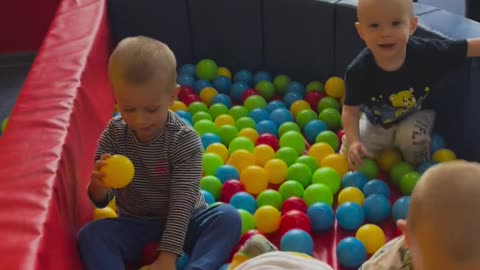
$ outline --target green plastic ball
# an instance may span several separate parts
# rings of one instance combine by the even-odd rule
[[[196,66],[196,74],[198,78],[204,80],[213,81],[217,76],[217,72],[218,68],[216,63],[213,61],[209,59],[204,59],[200,61],[199,61]]]
[[[238,120],[239,118],[248,116],[249,115],[249,111],[244,106],[238,105],[234,105],[236,106],[231,107],[228,114],[234,118],[234,120]]]
[[[320,132],[317,136],[315,142],[317,143],[321,142],[326,143],[330,145],[334,151],[337,151],[339,147],[340,143],[337,134],[332,131],[328,130],[327,130]]]
[[[242,235],[246,233],[247,231],[252,230],[255,228],[255,223],[253,215],[251,214],[247,211],[243,209],[237,209],[240,215],[242,224]]]
[[[210,133],[217,134],[217,129],[215,125],[211,120],[203,119],[195,123],[193,127],[201,137],[203,135],[206,133]]]
[[[326,108],[319,113],[318,119],[322,120],[327,126],[330,130],[337,130],[341,125],[341,115],[339,111],[335,109],[331,108]]]
[[[331,97],[324,97],[318,102],[317,106],[318,112],[320,112],[327,108],[332,108],[338,111],[340,108],[339,102],[335,99]]]
[[[217,129],[217,134],[220,138],[222,143],[225,145],[230,145],[230,144],[238,135],[238,131],[236,127],[229,125],[223,125]]]
[[[305,109],[297,113],[296,117],[296,121],[302,131],[307,124],[308,123],[313,120],[317,120],[318,119],[317,115],[314,110],[309,109]]]
[[[256,84],[255,88],[261,95],[263,97],[267,100],[268,100],[272,99],[275,94],[275,89],[274,84],[273,84],[269,81],[261,81]]]
[[[308,93],[315,91],[322,92],[324,91],[324,86],[322,82],[318,81],[311,81],[306,87],[307,94]]]
[[[306,164],[300,163],[294,163],[288,168],[287,173],[287,179],[289,180],[293,180],[297,181],[302,184],[304,188],[311,184],[312,177],[312,173],[310,169]]]
[[[227,106],[221,103],[217,103],[212,105],[211,105],[209,109],[209,114],[212,116],[213,120],[217,118],[219,115],[228,114],[229,112],[229,110]]]
[[[278,149],[274,157],[274,158],[279,159],[283,161],[288,165],[286,166],[290,166],[295,163],[295,161],[298,157],[299,156],[297,151],[294,149],[290,147],[282,147]]]
[[[255,146],[251,140],[245,137],[237,137],[232,140],[231,141],[228,148],[229,148],[230,155],[233,152],[241,149],[246,150],[253,153],[254,148]]]
[[[408,196],[409,194],[410,196],[413,191],[415,187],[421,176],[422,175],[415,171],[412,171],[407,173],[401,178],[400,185],[400,189],[403,195]]]
[[[282,196],[283,199],[285,200],[291,197],[295,197],[302,198],[303,196],[304,190],[303,186],[299,182],[292,180],[288,180],[281,184],[280,188],[279,186],[279,191]]]
[[[206,120],[213,121],[213,119],[211,115],[208,112],[200,111],[192,115],[192,123],[194,124],[201,120],[205,119]]]
[[[318,169],[313,173],[312,178],[312,184],[322,184],[327,186],[330,190],[332,194],[336,194],[340,188],[341,184],[341,178],[337,171],[332,168],[328,167],[323,167]]]
[[[361,173],[366,176],[366,178],[370,180],[373,179],[377,178],[378,174],[378,167],[376,161],[370,159],[364,158],[362,159],[363,165],[364,166],[357,166],[357,171]]]
[[[391,183],[398,187],[403,176],[408,173],[414,171],[414,169],[409,163],[403,162],[399,162],[393,166],[390,172],[390,179]]]
[[[189,113],[193,116],[196,113],[201,111],[203,112],[207,112],[208,114],[208,108],[205,104],[205,103],[199,101],[195,101],[190,104],[187,109]]]
[[[250,112],[255,109],[261,109],[266,108],[267,104],[266,100],[261,96],[257,95],[251,95],[253,96],[249,96],[244,102],[244,107]]]
[[[284,75],[279,75],[274,78],[273,83],[275,87],[276,93],[278,95],[283,96],[283,95],[285,92],[287,86],[290,82],[291,80],[288,76]]]
[[[295,163],[301,163],[306,165],[310,168],[310,172],[312,172],[312,174],[318,169],[318,165],[316,159],[311,156],[307,155],[302,155],[296,159]]]
[[[214,197],[217,201],[219,199],[221,194],[222,184],[220,180],[216,177],[212,175],[208,175],[201,178],[200,183],[200,188],[203,190],[210,192]]]
[[[316,203],[320,203],[318,202],[324,203],[330,206],[334,205],[333,204],[333,195],[330,189],[330,188],[325,185],[321,184],[313,184],[308,187],[304,190],[303,198],[308,207]]]
[[[274,207],[280,210],[282,205],[283,201],[282,195],[278,191],[270,189],[267,189],[259,194],[256,200],[257,202],[257,207],[259,208],[262,206],[269,205]]]
[[[290,147],[296,150],[298,155],[300,155],[304,153],[306,145],[305,140],[303,136],[300,132],[294,131],[288,131],[281,136],[279,142],[280,147]]]
[[[240,131],[245,128],[251,128],[255,129],[256,125],[256,122],[252,118],[245,116],[246,117],[242,117],[236,120],[235,125],[238,130],[239,131]]]
[[[286,122],[282,124],[281,124],[278,130],[278,134],[280,137],[285,133],[288,131],[295,131],[299,132],[301,131],[299,126],[294,122]]]

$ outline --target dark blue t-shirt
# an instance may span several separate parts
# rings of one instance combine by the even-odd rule
[[[390,125],[399,121],[412,113],[421,109],[425,101],[435,90],[431,86],[447,72],[465,62],[467,55],[467,43],[465,39],[456,41],[450,40],[428,39],[416,37],[411,37],[407,45],[406,59],[403,65],[396,71],[385,71],[376,65],[373,55],[369,49],[364,49],[352,62],[348,67],[345,76],[346,91],[344,105],[359,106],[371,123],[384,125]]]

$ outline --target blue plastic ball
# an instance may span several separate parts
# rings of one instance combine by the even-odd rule
[[[294,119],[292,114],[288,109],[284,108],[280,108],[276,109],[270,113],[269,119],[275,123],[277,127],[280,127],[283,123],[288,122],[293,122]]]
[[[293,81],[289,82],[285,90],[285,92],[286,94],[291,93],[297,93],[303,96],[305,93],[305,89],[304,85],[297,81]]]
[[[232,100],[231,99],[228,95],[224,94],[217,94],[212,100],[211,104],[217,104],[219,103],[224,105],[228,108],[231,108],[232,104]]]
[[[363,190],[364,186],[368,183],[368,179],[365,175],[360,172],[347,172],[342,179],[342,188],[351,187],[355,187],[361,190]]]
[[[380,223],[384,221],[389,217],[391,212],[391,208],[389,200],[385,196],[378,194],[374,194],[369,196],[365,200],[363,206],[365,211],[365,216],[367,220],[373,223]]]
[[[192,115],[187,111],[179,110],[175,112],[177,113],[176,114],[182,118],[186,119],[190,121],[192,120]]]
[[[349,231],[357,230],[363,223],[365,219],[364,209],[356,203],[350,202],[346,202],[338,207],[336,211],[336,216],[338,224],[342,229]]]
[[[194,85],[193,88],[196,94],[198,95],[201,91],[203,89],[207,87],[212,87],[211,83],[209,81],[203,80],[197,80]]]
[[[400,219],[406,219],[407,217],[410,201],[410,196],[403,196],[396,200],[392,208],[392,215],[395,222]]]
[[[295,101],[303,99],[303,98],[302,94],[295,92],[289,92],[291,93],[286,93],[284,97],[283,96],[283,101],[288,109],[289,108],[291,107],[291,106]]]
[[[193,87],[195,83],[195,81],[194,77],[187,74],[180,74],[177,78],[177,84],[184,86]]]
[[[230,165],[223,165],[219,168],[218,168],[215,174],[215,175],[222,183],[222,184],[229,180],[236,179],[236,180],[240,179],[240,176],[238,170],[234,167]]]
[[[253,79],[253,85],[255,85],[261,81],[268,81],[272,82],[272,76],[267,72],[263,71],[259,71],[255,73]]]
[[[207,203],[209,205],[215,203],[215,199],[213,195],[209,192],[205,190],[201,190],[202,196],[203,194],[204,199]]]
[[[280,250],[285,251],[302,253],[310,255],[313,255],[313,251],[314,245],[313,240],[309,234],[303,230],[299,229],[291,229],[285,233],[282,237],[280,241]]]
[[[266,134],[266,133],[271,134],[275,136],[277,136],[277,127],[275,123],[273,121],[269,120],[264,120],[257,123],[255,128],[257,132],[259,135]]]
[[[192,122],[189,120],[185,118],[181,118],[186,124],[192,127],[193,127]]]
[[[249,113],[249,117],[253,119],[256,123],[258,123],[264,120],[268,120],[269,118],[269,114],[267,110],[265,109],[258,108],[253,110]]]
[[[314,144],[316,142],[316,138],[318,134],[326,130],[328,130],[328,127],[323,121],[319,120],[312,120],[305,125],[304,129],[304,133],[307,140],[310,144]]]
[[[184,75],[188,75],[194,77],[196,72],[196,66],[192,64],[184,64],[179,70],[179,74]]]
[[[177,258],[176,264],[176,268],[177,270],[181,270],[186,269],[187,266],[189,262],[189,257],[185,254]]]
[[[267,105],[266,108],[269,112],[270,113],[274,111],[275,109],[282,108],[286,108],[285,104],[281,101],[277,100],[272,100],[274,101],[270,101]]]
[[[389,198],[390,194],[390,190],[388,186],[385,182],[380,180],[375,179],[368,182],[367,182],[363,188],[363,192],[365,196],[366,197],[367,197],[374,194],[378,194],[383,195],[387,198]]]
[[[440,149],[446,148],[446,145],[444,139],[438,134],[432,134],[431,139],[431,152],[433,153]]]
[[[324,203],[314,203],[308,208],[307,213],[311,223],[312,230],[315,232],[322,232],[330,230],[333,227],[335,219],[335,214],[332,208],[328,205]]]
[[[253,81],[253,76],[251,72],[245,69],[243,69],[234,74],[234,82],[242,82],[246,84],[247,86],[247,88],[252,85]]]
[[[346,237],[338,243],[337,249],[336,251],[338,260],[341,265],[350,268],[357,268],[361,266],[365,262],[367,255],[366,249],[362,242],[357,239],[353,237]]]
[[[218,135],[211,133],[206,133],[201,136],[201,138],[202,144],[204,149],[207,149],[210,144],[215,143],[221,143],[221,139]]]
[[[230,91],[230,95],[233,100],[237,102],[241,102],[242,97],[243,93],[250,87],[244,82],[235,82],[232,86]]]
[[[219,93],[228,94],[229,94],[232,84],[231,80],[229,78],[222,76],[218,76],[213,82],[214,89],[215,87]]]
[[[238,192],[232,196],[229,203],[235,208],[238,209],[243,209],[251,213],[252,214],[254,214],[257,208],[256,200],[253,196],[246,192]]]
[[[417,172],[421,174],[422,174],[428,169],[433,166],[437,164],[438,163],[432,160],[428,160],[430,161],[426,161],[420,165],[417,169]]]

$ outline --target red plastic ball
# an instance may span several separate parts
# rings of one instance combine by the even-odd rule
[[[304,100],[308,102],[312,110],[317,111],[317,107],[318,103],[322,98],[326,96],[324,93],[316,91],[312,91],[305,95],[305,96]]]
[[[342,137],[343,139],[344,133],[345,133],[343,129],[342,129],[337,132],[337,136],[339,140],[340,144],[342,141]]]
[[[244,91],[241,97],[242,104],[249,96],[255,95],[259,95],[259,92],[252,88],[247,89],[245,92]]]
[[[223,185],[221,193],[221,201],[225,203],[229,203],[232,196],[233,196],[237,193],[243,191],[245,191],[245,188],[243,184],[238,180],[233,179],[225,182]]]
[[[187,96],[191,94],[195,94],[194,90],[190,87],[186,86],[181,86],[178,94],[178,98],[181,100],[185,98]]]
[[[190,94],[186,96],[181,100],[187,107],[192,103],[196,101],[200,101],[200,99],[198,95],[194,94]]]
[[[271,134],[265,133],[261,135],[257,138],[256,145],[265,144],[270,146],[275,151],[277,151],[279,147],[279,143],[277,138],[273,135]]]
[[[306,203],[305,203],[303,199],[296,197],[290,197],[283,202],[281,210],[282,214],[284,214],[292,210],[296,210],[300,211],[304,213],[307,213],[308,207]]]
[[[280,236],[281,237],[287,232],[292,229],[301,229],[307,232],[307,233],[311,233],[311,224],[307,214],[298,210],[291,210],[282,215],[280,222],[279,230]]]

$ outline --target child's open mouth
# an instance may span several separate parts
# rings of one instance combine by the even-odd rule
[[[396,45],[393,43],[386,43],[382,44],[379,44],[380,47],[384,49],[390,49],[394,47]]]

